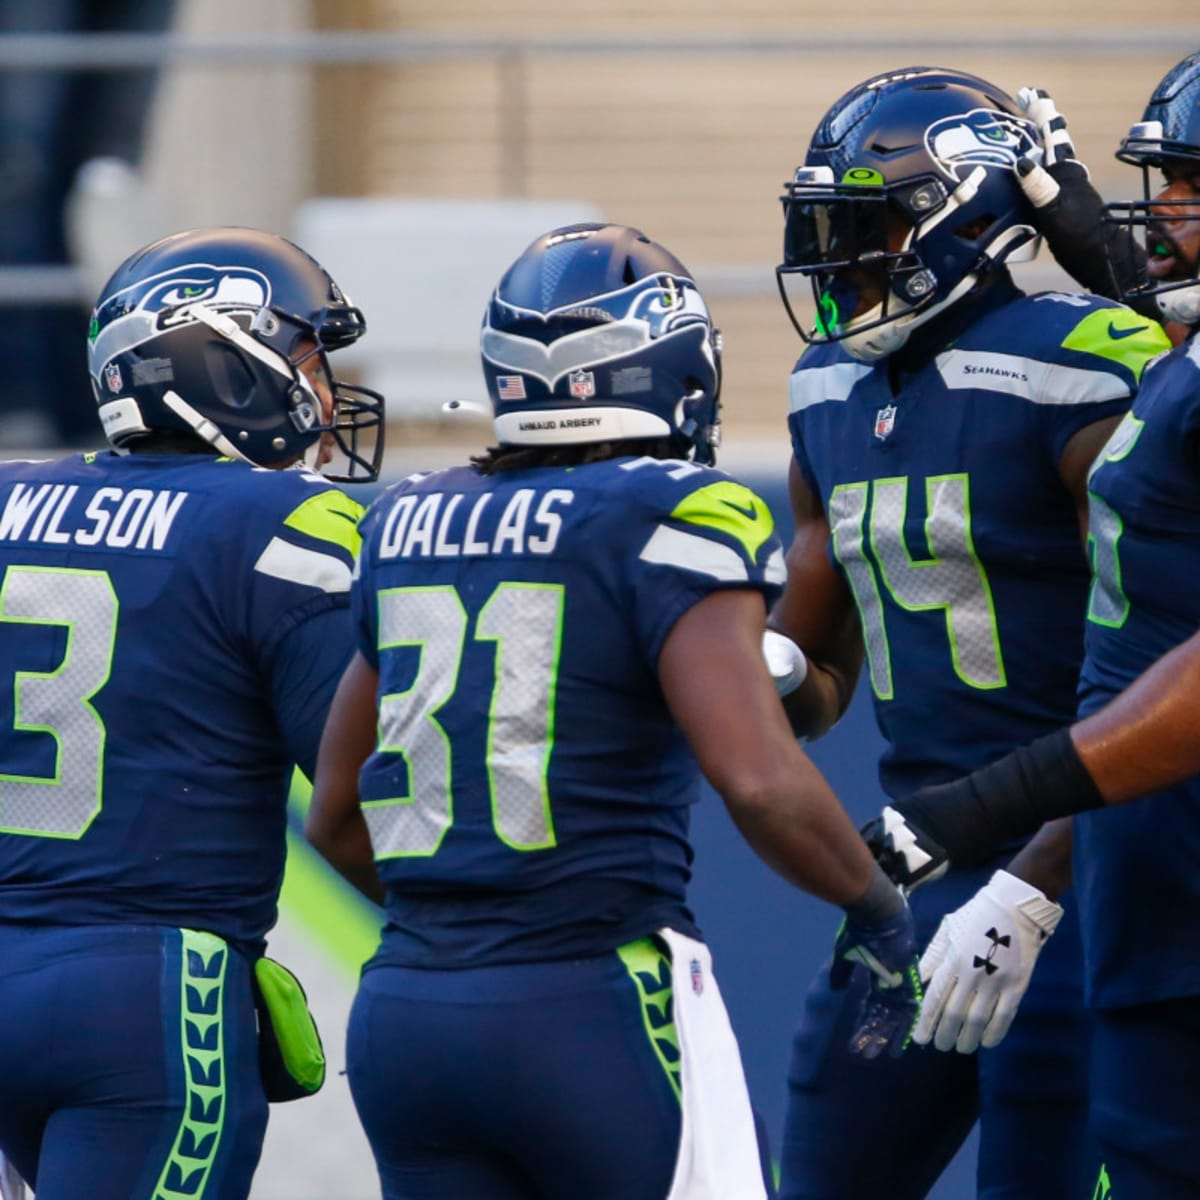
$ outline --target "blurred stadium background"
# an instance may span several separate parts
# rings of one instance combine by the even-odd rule
[[[319,257],[367,313],[370,335],[341,361],[390,395],[388,477],[461,459],[489,437],[482,418],[442,415],[445,400],[482,400],[475,346],[480,313],[496,274],[538,231],[566,220],[599,216],[638,225],[689,263],[726,335],[725,467],[760,489],[785,524],[786,377],[800,346],[774,291],[781,223],[777,197],[826,106],[871,72],[918,63],[963,67],[1014,91],[1027,83],[1047,88],[1069,118],[1079,153],[1106,197],[1130,196],[1139,182],[1111,153],[1166,68],[1200,43],[1195,0],[1015,0],[989,7],[938,0],[861,0],[841,7],[804,0],[667,0],[587,6],[540,0],[177,0],[140,0],[156,32],[71,32],[69,2],[0,0],[0,77],[13,90],[57,72],[159,68],[140,165],[95,161],[79,173],[65,204],[68,262],[0,267],[0,306],[42,301],[77,313],[82,366],[84,305],[127,252],[165,232],[192,225],[247,223],[293,236]],[[745,1055],[753,1095],[778,1145],[792,1019],[833,935],[835,913],[786,889],[755,862],[714,800],[698,811],[695,901]],[[319,1098],[274,1109],[254,1200],[356,1200],[379,1195],[372,1164],[342,1077],[342,1032],[358,966],[371,947],[377,919],[310,856],[296,838],[274,952],[302,974],[325,1033],[332,1074]],[[856,816],[866,818],[880,803],[873,768],[879,745],[864,695],[841,725],[812,751]],[[49,377],[38,394],[0,404],[0,455],[53,449],[37,410],[64,401]],[[974,1193],[970,1146],[934,1193],[936,1200],[963,1200]],[[1019,270],[1027,288],[1060,286],[1065,279],[1046,257]]]

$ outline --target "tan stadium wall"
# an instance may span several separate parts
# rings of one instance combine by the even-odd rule
[[[1104,194],[1114,199],[1140,186],[1134,172],[1111,159],[1118,137],[1137,119],[1156,81],[1179,56],[1200,44],[1200,21],[1190,0],[1013,1],[993,9],[920,0],[903,5],[876,0],[839,6],[759,0],[736,7],[713,0],[666,0],[654,5],[621,0],[599,6],[519,0],[500,6],[480,0],[318,0],[313,9],[319,27],[464,37],[529,38],[529,50],[505,56],[486,53],[387,67],[323,68],[317,78],[319,146],[316,185],[322,193],[583,199],[665,243],[693,268],[727,337],[726,424],[731,436],[780,430],[787,371],[800,345],[772,289],[780,235],[779,186],[801,159],[808,136],[831,100],[874,72],[922,62],[954,66],[986,76],[1012,92],[1026,83],[1048,88],[1069,118],[1079,151]],[[713,49],[636,52],[604,45],[605,39],[702,37],[710,38]],[[1127,32],[1134,40],[1149,31],[1180,31],[1179,37],[1148,52],[1100,50],[1090,39]],[[807,28],[829,50],[739,51],[737,39],[800,39]],[[547,39],[591,41],[597,50],[541,51],[536,46]],[[1033,34],[1045,40],[1035,52],[1005,46]],[[1062,281],[1049,262],[1033,283]],[[923,52],[923,30],[935,48]]]

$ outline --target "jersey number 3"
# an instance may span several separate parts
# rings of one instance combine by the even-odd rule
[[[416,647],[421,654],[415,677],[405,691],[380,696],[378,751],[401,755],[408,769],[408,796],[364,802],[363,808],[377,859],[434,855],[454,818],[451,741],[437,716],[461,685],[461,665],[471,622],[454,586],[392,588],[379,594],[379,651],[405,646]],[[547,786],[564,604],[561,585],[508,582],[499,584],[476,616],[472,635],[475,641],[495,643],[495,680],[490,701],[486,753],[493,826],[499,839],[522,852],[556,845]]]
[[[103,794],[103,759],[106,737],[105,726],[91,702],[109,679],[114,653],[119,604],[107,572],[10,565],[0,586],[0,622],[29,626],[56,626],[65,629],[65,649],[60,663],[51,672],[17,671],[13,683],[13,730],[16,736],[32,734],[54,738],[53,774],[43,775],[0,773],[0,833],[77,839],[84,834],[101,809]]]

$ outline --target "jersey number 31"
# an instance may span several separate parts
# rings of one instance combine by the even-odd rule
[[[417,674],[405,691],[380,696],[378,752],[403,755],[408,773],[408,796],[364,802],[363,808],[377,859],[434,855],[453,820],[451,740],[437,717],[461,684],[461,665],[471,623],[459,594],[452,585],[388,589],[379,594],[379,651],[408,645],[420,649]],[[493,827],[500,840],[523,852],[556,845],[547,785],[565,594],[561,585],[507,582],[498,585],[478,613],[470,633],[475,641],[495,643],[495,680],[490,700],[486,754]]]

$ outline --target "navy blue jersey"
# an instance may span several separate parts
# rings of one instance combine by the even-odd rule
[[[120,456],[105,452],[56,461],[0,463],[0,885],[0,923],[154,923],[206,930],[241,943],[260,939],[273,922],[285,851],[286,796],[293,761],[311,771],[323,719],[352,644],[348,594],[361,508],[314,475],[301,471],[272,472],[206,456]]]
[[[1149,370],[1135,404],[1097,460],[1090,479],[1090,517],[1095,579],[1089,604],[1085,662],[1081,680],[1081,716],[1094,711],[1127,686],[1162,655],[1200,629],[1200,342],[1193,338]],[[1076,875],[1080,891],[1089,1000],[1098,1007],[1134,1004],[1200,993],[1200,942],[1195,935],[1195,915],[1200,904],[1200,782],[1193,781],[1133,804],[1081,815],[1076,822]]]
[[[692,855],[688,840],[688,808],[699,796],[700,771],[664,700],[657,677],[658,653],[679,616],[717,588],[754,588],[773,600],[785,574],[770,512],[757,496],[719,471],[678,461],[624,458],[579,467],[502,472],[488,478],[466,467],[409,479],[389,489],[368,512],[353,604],[360,649],[379,672],[379,746],[360,772],[361,795],[380,872],[389,896],[382,962],[443,966],[564,958],[604,952],[665,925],[695,933],[685,897]]]
[[[1071,719],[1082,650],[1088,572],[1075,505],[1059,475],[1058,462],[1069,439],[1084,426],[1127,409],[1145,361],[1167,345],[1160,328],[1122,307],[1097,298],[1054,293],[1027,296],[1003,287],[976,310],[973,321],[951,345],[890,385],[899,363],[863,364],[836,345],[814,346],[804,354],[791,378],[789,421],[796,464],[829,518],[834,559],[844,571],[860,613],[877,718],[888,745],[881,764],[882,787],[891,796],[962,774]]]

